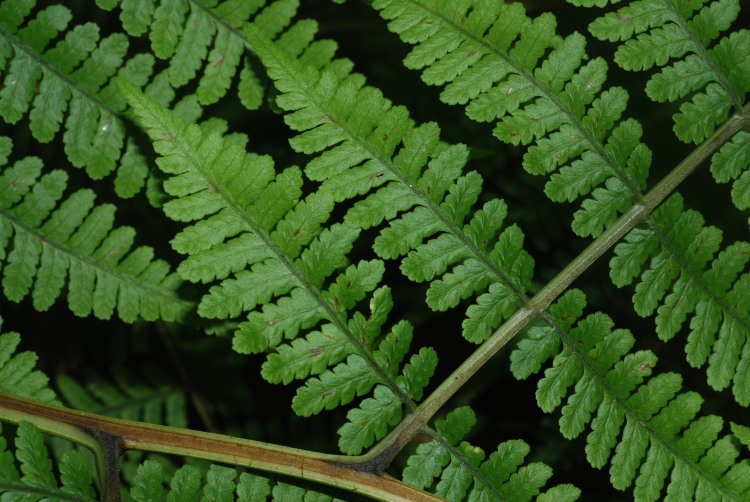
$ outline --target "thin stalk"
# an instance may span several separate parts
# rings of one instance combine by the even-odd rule
[[[25,399],[0,393],[0,420],[16,423],[23,421],[32,423],[44,432],[70,440],[92,450],[97,457],[99,466],[104,467],[115,455],[119,457],[119,448],[186,456],[250,468],[317,482],[336,487],[384,501],[421,502],[436,502],[444,499],[410,486],[388,475],[373,473],[363,465],[363,458],[324,454],[209,433],[110,418],[39,403]]]

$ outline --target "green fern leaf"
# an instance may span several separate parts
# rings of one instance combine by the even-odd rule
[[[368,395],[378,385],[384,385],[410,411],[434,369],[434,352],[422,350],[398,371],[402,360],[408,352],[412,328],[405,322],[396,323],[387,335],[381,332],[392,303],[388,289],[377,289],[385,269],[380,261],[363,261],[347,266],[347,255],[360,231],[340,223],[321,230],[333,208],[332,197],[324,192],[313,193],[300,202],[302,180],[300,170],[293,166],[277,174],[270,158],[246,153],[242,143],[196,125],[188,126],[124,80],[121,86],[154,141],[160,168],[171,177],[164,182],[165,190],[175,197],[164,205],[165,214],[178,221],[194,222],[174,238],[171,245],[179,252],[189,255],[184,268],[192,281],[218,280],[202,298],[198,311],[202,316],[220,319],[244,317],[234,335],[233,348],[240,353],[269,351],[262,375],[271,382],[289,382],[293,379],[306,379],[291,403],[296,413],[307,416],[350,403],[355,397]],[[368,441],[381,435],[382,420],[374,420],[365,435]],[[372,302],[369,320],[356,307],[369,296]],[[246,247],[252,250],[237,261],[231,254]]]
[[[238,89],[241,103],[249,109],[256,109],[261,105],[264,94],[264,84],[258,77],[250,58],[245,55],[247,42],[239,29],[249,21],[269,37],[294,38],[307,31],[310,37],[317,29],[317,25],[310,20],[291,23],[299,7],[299,0],[261,0],[245,1],[229,0],[205,3],[186,0],[161,0],[131,1],[125,0],[120,3],[123,26],[130,35],[139,36],[148,32],[151,42],[151,48],[158,58],[169,60],[168,75],[170,84],[177,89],[199,77],[196,95],[201,105],[214,104],[226,94],[235,76],[239,74]],[[115,5],[100,5],[110,10]]]
[[[726,142],[712,158],[711,163],[711,171],[716,181],[722,183],[734,180],[732,188],[732,200],[736,207],[743,210],[750,207],[750,172],[748,168],[750,164],[750,133],[740,130],[730,141]]]
[[[555,496],[554,500],[569,501],[577,500],[581,491],[570,485],[559,485],[540,495],[541,490],[551,476],[551,469],[540,462],[523,465],[530,448],[524,441],[514,440],[503,442],[485,459],[485,452],[461,439],[472,429],[476,422],[475,413],[468,407],[461,407],[450,412],[445,419],[435,422],[440,439],[420,444],[415,453],[409,457],[402,476],[405,481],[421,489],[427,489],[433,486],[436,494],[449,500],[489,501],[494,500],[529,500],[538,495],[544,500]]]
[[[634,484],[635,500],[657,500],[662,496],[665,484],[669,498],[697,499],[715,497],[730,500],[743,500],[750,492],[750,478],[736,483],[737,477],[750,475],[750,468],[745,462],[736,462],[737,451],[726,436],[718,437],[724,426],[722,418],[710,415],[696,418],[703,400],[696,392],[681,392],[682,378],[679,374],[667,373],[651,377],[657,357],[649,351],[631,352],[635,340],[628,330],[613,329],[613,322],[603,313],[595,313],[577,321],[571,328],[548,329],[546,336],[558,336],[564,348],[545,352],[545,360],[554,357],[538,385],[537,402],[548,413],[564,404],[560,421],[561,432],[568,438],[578,437],[589,425],[591,430],[587,437],[586,455],[592,466],[602,468],[609,460],[611,481],[614,487],[623,490]],[[574,289],[562,297],[555,315],[566,314],[560,325],[571,323],[569,304],[578,310],[584,297]],[[526,359],[531,344],[520,342],[512,361]],[[528,367],[512,366],[513,374],[520,378],[528,377]],[[540,338],[530,330],[531,340]]]
[[[20,342],[20,336],[17,332],[0,333],[0,393],[6,393],[46,403],[58,404],[55,393],[48,385],[49,379],[43,372],[34,369],[37,359],[36,354],[30,351],[14,354]]]
[[[148,171],[146,158],[126,136],[126,127],[122,113],[126,104],[108,83],[114,74],[146,83],[153,71],[154,58],[146,54],[139,54],[125,60],[129,44],[127,37],[116,33],[100,40],[99,27],[90,22],[65,31],[72,15],[66,7],[54,4],[41,11],[21,26],[32,11],[33,2],[5,1],[1,7],[9,12],[0,17],[0,44],[8,54],[0,60],[0,69],[6,70],[5,84],[0,93],[0,118],[13,125],[28,113],[30,130],[36,139],[45,143],[51,141],[62,129],[66,155],[73,166],[85,168],[90,178],[99,179],[117,170],[116,191],[121,197],[131,197],[143,187]],[[52,47],[47,46],[64,31],[66,35]]]
[[[528,18],[521,3],[503,4],[486,0],[470,2],[446,2],[436,5],[418,0],[379,0],[372,4],[404,41],[416,46],[403,62],[408,67],[422,70],[422,78],[428,84],[445,86],[440,99],[449,104],[466,104],[467,116],[478,121],[498,121],[493,133],[503,142],[531,145],[524,157],[524,169],[535,174],[554,173],[544,190],[555,201],[571,201],[587,195],[574,217],[573,228],[576,234],[598,236],[623,212],[629,208],[644,186],[651,160],[651,153],[640,141],[643,129],[633,119],[621,120],[628,98],[627,92],[617,87],[602,91],[608,65],[600,58],[586,61],[585,38],[575,33],[556,43],[554,16],[545,14],[535,19]]]
[[[750,427],[744,426],[739,424],[731,423],[731,428],[734,435],[738,438],[741,443],[750,448]]]
[[[96,501],[90,462],[77,450],[68,450],[61,457],[58,466],[60,473],[60,481],[57,480],[53,471],[53,465],[44,442],[44,436],[36,427],[27,422],[21,422],[18,427],[14,453],[8,450],[6,440],[0,435],[0,493],[4,500],[36,500],[41,498],[56,499],[72,499],[84,501]]]
[[[468,150],[464,145],[439,146],[439,130],[433,123],[413,127],[404,108],[392,105],[377,89],[365,86],[357,75],[347,75],[342,79],[332,72],[319,72],[292,59],[255,29],[248,27],[246,33],[282,94],[276,101],[287,113],[285,120],[292,129],[300,132],[290,143],[301,153],[320,153],[305,168],[308,177],[322,182],[321,189],[338,201],[365,195],[346,213],[345,222],[357,228],[367,228],[391,220],[376,238],[373,248],[381,258],[395,258],[408,253],[400,268],[410,278],[417,281],[431,281],[426,300],[432,309],[443,310],[454,307],[463,300],[486,291],[467,311],[468,318],[464,323],[464,337],[480,343],[517,308],[530,284],[533,261],[522,248],[523,234],[515,225],[500,231],[506,212],[505,204],[499,200],[488,201],[481,209],[471,212],[481,190],[481,177],[475,172],[461,173],[468,158]]]
[[[0,257],[5,259],[2,285],[6,297],[17,302],[31,294],[34,307],[40,310],[47,310],[61,294],[67,281],[68,306],[77,315],[93,314],[100,318],[109,318],[115,310],[123,321],[134,322],[139,316],[151,320],[161,317],[170,320],[178,319],[191,308],[191,304],[178,296],[176,290],[180,282],[163,261],[153,259],[153,250],[146,247],[131,249],[135,231],[127,227],[113,229],[114,207],[110,205],[94,206],[94,193],[89,190],[79,190],[60,203],[68,177],[64,172],[56,170],[41,176],[42,161],[34,157],[27,157],[2,170],[0,178]],[[11,144],[3,137],[0,148],[8,152]]]
[[[650,98],[658,102],[675,101],[691,96],[691,101],[682,104],[678,113],[674,115],[674,131],[682,141],[698,143],[711,135],[717,126],[726,119],[732,108],[739,112],[750,87],[750,30],[741,30],[722,36],[740,14],[740,3],[736,0],[691,1],[641,0],[632,2],[595,20],[590,26],[591,33],[599,39],[622,42],[615,54],[615,62],[626,70],[647,70],[655,66],[663,67],[648,80],[646,91]]]
[[[172,474],[170,479],[161,462],[154,460],[147,460],[138,466],[130,491],[130,495],[134,501],[150,502],[156,500],[165,500],[169,502],[194,502],[200,500],[206,500],[226,502],[265,502],[271,494],[274,500],[286,501],[297,500],[328,502],[332,500],[331,496],[311,489],[280,482],[272,482],[268,478],[246,472],[239,474],[232,468],[212,464],[204,471],[193,465],[183,465]]]
[[[694,211],[684,210],[680,196],[673,196],[653,213],[653,219],[660,228],[670,228],[665,238],[677,249],[677,253],[660,245],[656,235],[642,230],[632,231],[615,249],[615,254],[610,263],[613,282],[619,286],[629,284],[639,277],[633,300],[636,312],[642,316],[656,315],[656,332],[665,341],[674,337],[688,320],[690,330],[685,348],[688,362],[696,368],[708,363],[707,373],[709,385],[718,390],[726,388],[734,381],[733,391],[737,401],[746,406],[750,403],[750,387],[746,384],[749,366],[747,343],[749,330],[748,315],[750,308],[746,295],[750,284],[746,270],[750,245],[744,242],[736,242],[721,250],[721,232],[714,227],[706,227],[700,214]],[[687,267],[677,259],[676,255],[687,261]],[[700,271],[697,276],[689,271]]]

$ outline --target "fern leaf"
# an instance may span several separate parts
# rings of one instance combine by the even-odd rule
[[[9,15],[0,17],[0,42],[7,52],[7,58],[0,59],[0,69],[6,70],[5,85],[0,94],[0,117],[12,125],[28,114],[30,130],[36,139],[45,143],[51,141],[62,129],[66,155],[73,166],[84,168],[90,177],[97,180],[117,170],[116,191],[120,196],[131,197],[143,187],[148,172],[146,158],[126,136],[126,127],[122,113],[125,103],[108,83],[115,74],[136,78],[144,84],[153,72],[153,56],[141,54],[125,59],[130,44],[126,36],[116,33],[100,40],[98,25],[87,23],[68,29],[71,13],[65,6],[52,5],[31,16],[33,2],[6,2],[19,4],[14,8],[8,7]],[[49,43],[64,32],[64,37],[51,47]]]
[[[676,194],[653,213],[654,222],[661,228],[669,228],[666,238],[677,250],[677,255],[688,261],[687,267],[675,258],[675,253],[661,245],[655,234],[642,230],[632,231],[615,249],[615,254],[610,263],[613,282],[619,286],[630,284],[639,276],[633,300],[636,311],[642,316],[656,315],[656,332],[662,340],[669,340],[682,330],[687,321],[690,329],[685,348],[688,362],[696,368],[708,364],[707,373],[709,385],[718,390],[724,389],[734,382],[733,392],[737,401],[746,406],[750,404],[750,389],[746,383],[749,365],[747,343],[750,326],[748,322],[749,303],[746,297],[750,278],[746,271],[750,245],[744,242],[736,242],[721,250],[721,232],[714,227],[704,226],[703,218],[698,212],[683,209],[682,199]],[[699,276],[689,272],[699,270]]]
[[[148,32],[153,52],[158,58],[169,61],[168,73],[170,84],[177,89],[198,78],[197,97],[201,105],[214,104],[226,94],[237,74],[239,74],[238,88],[241,102],[249,109],[257,109],[261,104],[265,91],[263,82],[258,78],[251,59],[246,53],[247,42],[239,29],[246,23],[252,23],[268,36],[281,39],[288,35],[293,38],[306,31],[314,33],[318,29],[314,22],[291,23],[299,7],[299,0],[259,0],[247,1],[227,0],[219,2],[204,2],[185,0],[149,0],[136,2],[124,0],[120,4],[122,25],[130,35],[139,36]],[[115,5],[101,5],[109,9]]]
[[[405,481],[421,489],[433,489],[436,494],[449,500],[487,501],[492,500],[529,500],[536,495],[545,501],[552,496],[554,500],[567,501],[577,500],[581,491],[570,485],[558,485],[541,494],[541,490],[551,476],[551,469],[541,462],[523,465],[530,448],[524,441],[514,440],[503,442],[485,460],[485,452],[463,440],[476,423],[476,416],[470,407],[462,407],[449,412],[444,420],[436,421],[436,428],[441,440],[436,439],[418,446],[415,453],[409,457],[402,476]]]
[[[730,141],[726,142],[712,158],[711,163],[711,171],[716,181],[722,183],[734,180],[731,193],[733,202],[737,208],[743,210],[750,207],[750,172],[748,168],[750,164],[750,133],[743,131],[738,131]]]
[[[697,499],[709,497],[743,501],[750,491],[750,479],[737,483],[735,478],[749,475],[747,463],[736,462],[737,450],[726,435],[719,437],[724,426],[722,418],[711,415],[696,417],[704,400],[695,392],[681,392],[682,378],[679,374],[667,373],[651,376],[657,357],[649,351],[631,351],[636,340],[628,330],[614,329],[613,322],[604,314],[597,312],[575,322],[586,303],[583,293],[573,290],[566,293],[557,305],[555,316],[565,315],[557,329],[549,327],[534,327],[529,330],[529,340],[538,340],[543,337],[556,337],[562,342],[552,349],[547,349],[538,360],[553,360],[538,383],[537,402],[544,411],[550,412],[562,406],[560,425],[562,434],[570,438],[578,437],[588,427],[586,455],[592,466],[602,468],[609,462],[613,487],[623,490],[634,485],[635,500],[658,500],[663,494],[665,484],[668,498]],[[519,379],[542,370],[537,362],[532,368],[521,363],[532,357],[536,344],[522,340],[512,355],[512,371]]]
[[[67,284],[68,307],[77,315],[93,314],[100,318],[109,318],[115,310],[123,321],[132,322],[141,317],[150,320],[161,318],[172,320],[180,318],[191,308],[191,304],[179,297],[176,290],[181,283],[165,262],[153,259],[153,249],[146,247],[132,248],[134,232],[130,227],[112,228],[115,207],[108,205],[94,206],[94,193],[88,189],[78,190],[61,202],[67,179],[65,172],[57,170],[41,176],[42,161],[35,157],[27,157],[2,170],[0,177],[0,256],[4,259],[2,284],[5,296],[16,303],[30,294],[35,308],[46,311],[61,294]],[[0,148],[9,153],[10,141],[2,137]]]
[[[585,38],[576,33],[554,44],[556,21],[549,13],[530,20],[520,2],[506,5],[486,0],[467,2],[446,2],[436,5],[418,0],[382,0],[372,3],[384,19],[390,20],[389,27],[405,41],[416,46],[403,62],[408,67],[422,70],[422,78],[427,84],[445,86],[440,99],[449,104],[466,104],[467,115],[477,121],[498,121],[493,133],[503,142],[531,145],[524,157],[524,169],[535,174],[553,174],[544,190],[553,201],[572,201],[586,195],[574,218],[573,227],[576,234],[598,236],[623,212],[629,208],[644,186],[651,160],[650,150],[640,142],[642,128],[635,120],[622,118],[628,97],[627,92],[618,87],[602,90],[608,66],[600,57],[586,61]]]
[[[691,96],[691,101],[682,104],[678,113],[674,114],[674,131],[682,141],[698,143],[711,135],[717,125],[726,119],[732,108],[741,111],[744,100],[750,88],[749,68],[750,56],[750,31],[742,29],[723,36],[740,13],[740,3],[736,0],[691,1],[643,0],[632,2],[595,20],[590,26],[591,33],[599,39],[622,42],[615,54],[615,62],[626,70],[648,70],[655,66],[663,67],[650,78],[646,86],[646,91],[650,98],[658,102],[677,101]]]
[[[97,500],[91,473],[92,468],[87,459],[77,450],[67,450],[59,460],[59,482],[53,471],[53,465],[44,442],[44,436],[36,427],[27,422],[21,422],[18,426],[14,452],[7,449],[6,439],[0,436],[0,493],[3,499],[14,500],[27,500],[31,492],[34,501],[40,498],[58,499],[71,499],[89,501]]]
[[[110,379],[93,372],[83,375],[84,384],[72,376],[62,375],[55,379],[55,385],[65,403],[78,410],[119,418],[183,428],[187,427],[187,405],[184,392],[172,382],[167,384],[168,380],[156,367],[144,367],[144,375],[135,375],[121,366],[114,366]]]
[[[37,359],[36,353],[28,351],[15,354],[20,342],[20,336],[17,332],[0,333],[0,392],[14,395],[46,403],[58,403],[55,393],[48,385],[49,379],[43,372],[34,369]]]
[[[308,487],[297,486],[278,481],[272,481],[265,477],[247,472],[238,473],[232,468],[212,464],[205,470],[189,464],[182,466],[172,474],[170,479],[161,462],[154,460],[147,460],[138,466],[130,491],[133,500],[147,502],[155,500],[165,500],[169,502],[185,502],[198,500],[256,502],[271,500],[287,501],[298,500],[327,502],[333,500],[331,496]]]
[[[483,182],[477,172],[461,173],[469,155],[465,145],[439,146],[439,129],[433,123],[412,127],[406,109],[391,104],[377,89],[363,85],[357,76],[349,75],[341,79],[329,71],[319,72],[294,60],[252,27],[246,27],[247,35],[282,95],[278,99],[279,106],[288,112],[285,118],[288,125],[299,133],[290,143],[298,152],[320,154],[308,163],[305,172],[311,179],[321,181],[321,189],[338,201],[361,196],[344,218],[346,223],[357,228],[368,228],[390,220],[375,241],[373,248],[381,258],[396,258],[407,253],[400,270],[415,281],[431,281],[426,300],[435,311],[452,308],[465,299],[480,295],[475,304],[468,307],[463,336],[476,343],[485,340],[503,320],[511,315],[522,301],[531,279],[533,262],[522,246],[523,234],[515,225],[500,231],[507,209],[501,200],[488,201],[481,209],[473,210]]]
[[[307,378],[291,403],[296,413],[306,416],[344,405],[382,385],[398,398],[399,406],[411,409],[434,369],[434,352],[420,352],[399,370],[411,340],[411,327],[405,322],[395,324],[387,335],[382,328],[393,304],[388,289],[377,289],[385,269],[380,261],[361,261],[347,266],[347,256],[360,231],[339,222],[321,230],[333,210],[332,196],[319,191],[301,200],[302,173],[295,166],[276,173],[271,158],[245,153],[244,144],[221,136],[217,131],[203,131],[196,125],[189,126],[124,80],[120,85],[155,143],[160,168],[171,177],[164,184],[166,191],[175,197],[164,205],[165,214],[179,221],[194,222],[172,240],[174,249],[191,257],[200,256],[201,273],[192,280],[218,279],[203,297],[197,311],[203,316],[220,319],[244,317],[234,335],[233,346],[238,353],[269,352],[262,375],[272,383]],[[356,307],[369,296],[372,302],[369,320]],[[239,262],[231,256],[231,250],[246,247],[251,250]],[[369,441],[381,435],[380,421],[372,421],[373,432],[366,435]]]

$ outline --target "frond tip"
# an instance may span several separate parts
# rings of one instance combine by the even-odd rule
[[[623,490],[634,484],[635,500],[654,501],[659,500],[666,485],[667,498],[705,500],[711,499],[741,501],[750,496],[750,463],[736,460],[739,452],[730,435],[721,435],[725,423],[719,416],[710,415],[697,417],[703,400],[696,392],[681,392],[682,380],[680,374],[666,373],[650,377],[658,358],[650,351],[630,352],[636,340],[628,330],[614,328],[612,320],[602,313],[595,313],[578,320],[587,302],[581,291],[573,290],[565,294],[549,311],[557,320],[557,327],[532,327],[511,355],[511,370],[517,378],[525,378],[539,371],[548,358],[553,360],[538,383],[537,402],[545,412],[552,412],[565,401],[559,423],[561,432],[568,438],[578,437],[589,425],[586,450],[587,459],[592,466],[600,468],[610,462],[610,476],[613,487]]]

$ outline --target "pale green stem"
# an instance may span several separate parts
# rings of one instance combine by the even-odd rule
[[[36,402],[0,393],[0,420],[16,423],[23,421],[30,422],[44,432],[71,440],[92,450],[95,454],[105,496],[109,487],[119,487],[119,474],[114,461],[121,451],[130,449],[193,457],[280,474],[333,486],[384,501],[414,501],[435,502],[443,499],[410,486],[388,475],[375,473],[374,467],[365,458],[323,454],[209,433],[104,417]]]

